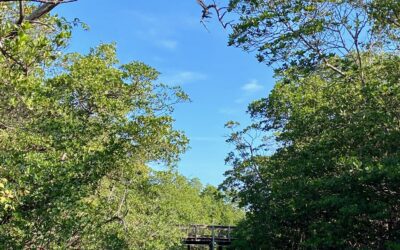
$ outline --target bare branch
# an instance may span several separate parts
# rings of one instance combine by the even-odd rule
[[[207,19],[211,18],[212,16],[211,10],[212,10],[216,13],[217,17],[218,20],[223,27],[224,28],[225,28],[229,25],[231,25],[231,22],[226,22],[225,23],[224,18],[228,11],[228,8],[226,7],[218,7],[217,3],[214,0],[212,4],[207,5],[204,1],[205,0],[196,0],[202,9],[201,23],[206,27],[205,23]]]
[[[60,4],[74,2],[78,0],[1,0],[0,1],[0,3],[5,2],[16,2],[18,1],[20,4],[20,16],[17,22],[15,23],[20,24],[21,24],[24,18],[23,9],[23,2],[29,2],[42,3],[25,19],[28,21],[33,21],[39,18],[48,13],[58,5]]]
[[[28,21],[32,21],[38,19],[44,15],[48,13],[57,6],[61,2],[58,2],[54,3],[45,3],[41,5],[29,15],[26,19]]]

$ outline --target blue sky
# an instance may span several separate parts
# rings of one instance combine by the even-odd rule
[[[70,20],[77,18],[89,25],[90,31],[75,30],[69,50],[86,53],[90,48],[102,43],[116,42],[120,62],[141,61],[157,69],[161,74],[160,81],[173,85],[181,85],[193,102],[178,105],[174,114],[176,128],[184,131],[190,140],[190,149],[183,157],[178,166],[180,172],[190,178],[198,177],[203,183],[217,185],[224,181],[223,173],[230,167],[225,165],[224,160],[231,148],[225,141],[229,131],[223,127],[227,121],[234,120],[245,124],[250,122],[245,112],[248,104],[253,100],[267,95],[273,86],[272,70],[265,65],[258,63],[254,56],[227,45],[229,31],[224,30],[215,20],[207,24],[209,32],[200,23],[200,9],[195,0],[151,0],[143,1],[121,0],[80,0],[56,8],[58,13]]]

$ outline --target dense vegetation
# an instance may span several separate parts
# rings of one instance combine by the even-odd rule
[[[56,5],[51,3],[31,4],[25,2],[1,1],[0,6],[0,230],[0,249],[164,249],[179,246],[181,234],[178,226],[194,223],[234,224],[243,214],[228,202],[223,193],[210,186],[204,188],[197,180],[189,180],[179,175],[173,168],[181,153],[185,151],[188,141],[182,132],[173,129],[173,105],[189,99],[181,89],[158,83],[156,70],[140,62],[133,62],[122,65],[118,62],[114,44],[104,44],[92,49],[86,56],[76,53],[66,54],[64,50],[69,40],[74,25],[79,25],[79,21],[69,22],[48,12]],[[147,165],[153,161],[166,165],[168,170],[159,172],[151,170]]]
[[[0,249],[175,249],[180,247],[180,226],[194,223],[215,224],[239,224],[234,245],[238,249],[400,249],[400,1],[391,0],[229,0],[226,8],[199,0],[205,20],[214,11],[223,26],[232,28],[228,44],[256,54],[257,59],[276,69],[276,84],[269,96],[251,103],[248,110],[254,122],[243,129],[234,122],[228,122],[227,127],[233,130],[228,142],[233,144],[236,150],[228,155],[227,162],[232,165],[220,190],[210,186],[203,187],[198,180],[184,178],[173,168],[189,142],[182,132],[173,128],[173,109],[175,104],[189,100],[181,88],[160,84],[156,70],[140,62],[119,64],[114,44],[101,44],[86,55],[64,52],[74,26],[80,25],[79,20],[71,22],[49,13],[58,3],[38,0],[42,5],[28,1],[0,1]],[[166,171],[155,171],[148,166],[155,162],[167,165]],[[235,205],[237,201],[246,212],[246,217]]]
[[[231,0],[227,12],[233,12],[238,19],[231,22],[230,45],[257,52],[257,59],[275,67],[277,83],[268,97],[252,102],[248,110],[255,123],[239,131],[234,121],[226,125],[234,130],[229,140],[237,148],[226,159],[234,168],[226,173],[227,178],[222,186],[226,190],[247,209],[247,217],[240,223],[236,245],[240,249],[397,249],[400,245],[400,38],[400,2],[396,0],[362,1],[347,0],[335,1],[295,0]],[[208,6],[218,12],[224,10]]]
[[[265,248],[277,247],[282,248],[300,247],[321,248],[382,248],[387,244],[392,244],[399,241],[400,168],[399,164],[400,118],[399,114],[400,96],[400,57],[383,56],[372,58],[365,75],[366,85],[343,78],[337,78],[322,69],[303,78],[282,77],[268,98],[254,102],[250,109],[254,117],[258,117],[258,122],[245,132],[235,132],[231,138],[242,154],[231,157],[234,167],[228,174],[225,186],[235,190],[242,203],[251,210],[242,228],[251,232],[251,241],[244,244]],[[264,144],[260,146],[246,144],[247,138],[255,133],[251,130],[261,131],[266,134],[273,133],[280,146],[272,155],[260,155],[270,148]],[[253,155],[242,153],[245,148],[254,152]],[[243,230],[244,237],[249,233]]]

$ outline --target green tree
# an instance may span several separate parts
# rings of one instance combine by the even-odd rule
[[[321,69],[301,79],[294,75],[296,71],[287,73],[276,85],[268,98],[257,101],[250,105],[249,112],[259,121],[243,131],[233,133],[230,139],[238,150],[228,158],[234,168],[228,172],[224,187],[236,196],[248,210],[246,220],[241,225],[239,235],[243,241],[237,243],[260,248],[374,248],[378,249],[389,248],[400,242],[400,198],[400,159],[399,150],[400,128],[399,124],[400,114],[399,106],[400,94],[399,81],[400,57],[386,54],[370,58],[365,77],[365,82],[355,82],[353,78],[339,78],[332,76],[325,70]],[[255,145],[248,142],[252,131],[267,135],[275,134],[273,138],[279,146],[275,151],[271,152],[268,144]],[[352,71],[346,71],[350,76]]]
[[[76,243],[82,246],[90,246],[94,249],[102,248],[109,249],[180,249],[182,237],[185,237],[185,232],[181,229],[192,224],[204,224],[233,225],[243,218],[243,212],[231,204],[219,190],[210,186],[205,188],[180,175],[175,171],[152,171],[148,168],[143,167],[140,179],[136,173],[113,174],[103,179],[101,187],[90,199],[92,205],[86,215],[92,216],[90,226],[79,232]],[[212,194],[208,190],[213,190]]]
[[[396,0],[335,0],[331,1],[317,0],[232,0],[228,1],[227,7],[219,7],[215,3],[207,5],[204,0],[199,2],[203,9],[203,20],[210,17],[213,9],[217,14],[218,19],[225,26],[229,25],[231,33],[229,37],[229,45],[241,48],[248,52],[255,52],[259,61],[275,66],[282,71],[295,65],[300,70],[313,70],[315,66],[321,64],[342,76],[346,75],[345,69],[336,58],[346,56],[348,60],[353,60],[360,69],[360,78],[364,72],[363,66],[365,51],[373,52],[382,51],[397,51],[400,34],[399,17],[400,3]],[[225,22],[232,19],[225,17],[231,13],[233,21]]]
[[[203,9],[203,19],[211,16],[213,10],[224,25],[230,24],[231,30],[229,45],[241,48],[245,51],[256,53],[259,61],[276,67],[277,84],[269,97],[253,102],[249,107],[249,112],[255,122],[242,130],[233,132],[228,141],[234,144],[236,148],[226,159],[234,168],[228,171],[223,187],[248,210],[246,218],[239,226],[237,246],[241,248],[279,249],[284,248],[395,248],[399,243],[399,164],[399,112],[398,106],[399,66],[399,1],[350,0],[338,1],[288,0],[230,0],[227,9],[198,0]],[[224,23],[225,17],[232,13],[233,22]],[[228,127],[234,127],[235,123],[229,122]]]
[[[171,165],[177,158],[178,154],[184,150],[186,139],[181,133],[172,129],[172,119],[169,115],[170,103],[185,97],[178,89],[168,93],[165,86],[156,86],[153,82],[159,73],[143,64],[136,62],[116,67],[115,51],[113,46],[103,45],[86,56],[69,55],[62,73],[47,79],[34,79],[33,84],[24,80],[16,82],[11,80],[12,87],[18,91],[3,91],[11,100],[3,106],[8,112],[2,116],[2,123],[7,124],[1,135],[1,147],[2,177],[8,180],[8,186],[15,195],[14,209],[5,215],[2,228],[2,235],[15,243],[41,245],[50,242],[61,242],[72,235],[79,220],[79,207],[85,205],[82,199],[95,190],[103,176],[115,169],[128,165],[133,168],[139,163],[143,164],[150,161],[162,160]],[[19,123],[11,123],[13,118],[19,119]],[[18,233],[10,229],[19,228]],[[16,97],[21,99],[12,101]],[[26,100],[26,104],[20,100]]]
[[[76,53],[66,54],[62,51],[68,43],[72,29],[79,21],[70,22],[50,13],[53,8],[66,1],[36,1],[42,4],[30,4],[25,1],[0,1],[0,73],[2,77],[0,87],[0,249],[170,249],[179,247],[183,233],[178,226],[199,223],[233,224],[244,215],[222,193],[208,186],[205,190],[199,181],[186,179],[173,170],[181,153],[185,151],[188,142],[183,133],[174,129],[172,113],[175,104],[188,100],[187,95],[178,87],[169,87],[158,82],[158,71],[140,62],[121,64],[117,60],[115,46],[111,44],[104,44],[92,49],[86,56]],[[155,162],[163,164],[172,170],[157,172],[150,169],[147,164]]]
[[[19,22],[14,21],[21,14],[15,3],[1,3],[1,43],[0,70],[2,77],[0,88],[0,175],[1,179],[0,242],[2,248],[48,248],[68,246],[88,222],[84,211],[89,206],[87,199],[99,186],[102,179],[109,173],[128,166],[139,173],[139,166],[151,161],[161,161],[171,166],[185,149],[187,140],[182,133],[173,129],[172,104],[187,100],[187,96],[178,88],[172,88],[156,83],[158,72],[143,63],[135,62],[122,65],[117,62],[114,45],[101,45],[87,55],[71,54],[63,55],[62,48],[67,44],[72,24],[46,12],[36,15],[45,5],[22,5],[24,16],[29,17]]]

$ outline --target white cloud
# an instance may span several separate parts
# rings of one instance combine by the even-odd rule
[[[161,77],[161,81],[162,79],[165,83],[174,85],[177,84],[183,84],[197,81],[206,79],[207,77],[206,75],[198,72],[190,71],[181,71],[174,73],[170,74],[166,74],[166,75]]]
[[[140,23],[148,25],[154,25],[160,22],[156,16],[149,13],[145,13],[135,10],[130,10],[124,9],[121,11],[121,15],[129,16],[131,18]]]
[[[257,80],[254,79],[252,80],[244,85],[243,85],[241,89],[247,93],[253,93],[261,90],[265,87],[260,84],[259,84]]]
[[[165,22],[166,17],[161,17],[152,15],[148,13],[146,14],[140,12],[134,11],[127,11],[127,13],[131,13],[129,15],[135,22],[140,23],[139,27],[142,26],[147,28],[145,29],[136,29],[134,32],[138,38],[146,41],[158,47],[169,50],[175,50],[178,45],[178,40],[171,38],[176,37],[176,31],[169,26],[171,25],[166,25],[166,20]]]
[[[183,80],[190,81],[197,80],[201,80],[205,79],[205,75],[201,73],[189,71],[184,71],[177,74],[178,78],[182,79]]]
[[[265,90],[265,87],[259,83],[257,79],[253,79],[246,83],[246,84],[242,85],[240,89],[242,90],[240,94],[237,98],[234,99],[234,103],[238,105],[238,106],[242,106],[245,104],[247,104],[253,99],[260,94],[263,94],[263,90]],[[222,108],[217,111],[221,114],[228,115],[230,116],[245,112],[241,110],[230,108]]]
[[[157,43],[159,46],[170,50],[173,50],[177,48],[178,42],[175,40],[165,39],[161,39],[163,40],[159,40]]]

